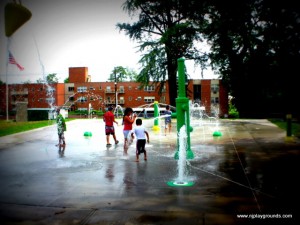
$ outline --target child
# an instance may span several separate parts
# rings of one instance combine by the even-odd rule
[[[58,139],[58,144],[55,146],[65,146],[66,143],[65,142],[64,132],[66,131],[66,125],[64,117],[60,114],[60,108],[57,108],[56,111],[57,115],[56,120],[57,125]]]
[[[149,135],[148,133],[142,125],[142,121],[139,117],[136,121],[136,126],[131,134],[131,138],[133,139],[135,134],[137,139],[136,144],[136,162],[139,162],[139,155],[142,153],[144,153],[144,159],[146,162],[147,158],[147,154],[145,149],[146,139],[147,136],[147,143],[149,143]]]
[[[116,145],[117,144],[120,142],[116,139],[115,130],[113,124],[114,123],[118,124],[118,123],[115,119],[113,112],[112,113],[113,107],[110,106],[108,109],[108,110],[103,116],[103,120],[105,123],[105,129],[106,139],[107,145],[105,146],[111,146],[109,139],[110,139],[110,135],[112,135]]]
[[[132,129],[132,125],[134,122],[137,116],[136,114],[133,114],[133,109],[131,108],[126,108],[124,112],[123,121],[123,125],[124,125],[123,129],[124,139],[124,154],[127,155],[127,150],[129,145],[129,141],[128,138],[130,134]]]
[[[166,107],[165,116],[166,114],[165,121],[165,136],[167,133],[167,129],[169,134],[171,130],[171,120],[172,110],[171,112],[170,107],[168,104]]]

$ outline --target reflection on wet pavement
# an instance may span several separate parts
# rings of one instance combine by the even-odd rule
[[[124,155],[122,126],[116,126],[117,136],[121,143],[107,148],[105,144],[104,124],[101,120],[87,119],[69,122],[66,137],[67,145],[59,148],[55,146],[57,136],[55,127],[44,128],[39,130],[1,138],[0,153],[0,222],[4,224],[14,224],[18,221],[25,223],[38,224],[76,224],[241,224],[295,224],[298,213],[299,185],[296,181],[299,168],[299,142],[288,143],[284,141],[285,133],[265,120],[220,121],[219,129],[223,135],[217,138],[212,135],[216,127],[213,123],[195,123],[191,135],[191,149],[196,157],[186,162],[186,181],[190,181],[194,184],[185,188],[166,185],[178,177],[177,160],[173,159],[177,146],[176,124],[173,125],[173,133],[165,136],[163,132],[152,131],[151,120],[143,122],[150,134],[150,143],[146,145],[148,161],[135,162],[135,139],[128,149],[128,155]],[[259,219],[255,220],[237,218],[238,214],[291,214],[294,219]],[[85,138],[83,134],[87,130],[93,133],[92,137]]]

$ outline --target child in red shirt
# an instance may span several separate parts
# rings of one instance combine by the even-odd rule
[[[137,116],[136,114],[132,115],[133,113],[133,109],[131,108],[126,108],[124,112],[123,121],[124,129],[123,127],[124,141],[124,153],[127,154],[128,144],[129,146],[128,139],[132,129],[132,124],[134,123],[135,119]]]
[[[103,120],[105,123],[105,129],[107,145],[105,146],[111,146],[109,139],[110,135],[112,135],[115,142],[115,144],[118,144],[120,142],[116,139],[115,130],[113,124],[114,123],[118,124],[118,123],[115,119],[114,114],[112,112],[113,108],[111,107],[109,107],[107,112],[103,115]]]

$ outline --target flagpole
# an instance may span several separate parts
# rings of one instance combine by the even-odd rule
[[[8,71],[7,73],[8,69],[7,70],[8,65],[6,65],[6,119],[8,122],[9,118],[8,111],[9,113],[8,106],[8,93],[9,95],[8,88]]]
[[[9,100],[8,96],[9,94],[8,87],[8,65],[9,61],[8,57],[9,53],[9,44],[10,40],[11,39],[7,38],[7,44],[6,59],[6,119],[8,122],[9,118],[9,110],[8,103],[9,105],[8,98]]]

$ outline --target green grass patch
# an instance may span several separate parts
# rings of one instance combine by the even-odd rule
[[[286,131],[287,129],[287,122],[285,120],[279,119],[267,119],[278,127]],[[292,121],[291,127],[292,131],[292,135],[296,137],[300,137],[300,123],[295,121]]]
[[[31,130],[35,129],[52,125],[56,124],[56,121],[54,120],[33,121],[25,122],[15,122],[11,120],[7,121],[8,120],[0,120],[0,137],[8,135],[17,133]],[[73,119],[66,119],[66,122],[71,120]]]
[[[17,133],[31,130],[56,124],[56,121],[54,120],[32,121],[26,122],[15,122],[11,120],[8,121],[4,120],[0,120],[0,137],[8,135]],[[287,122],[281,119],[269,119],[270,123],[271,122],[280,128],[284,130],[286,130],[287,124]],[[293,121],[292,124],[292,134],[296,137],[300,137],[300,123],[298,122]],[[66,119],[66,123],[67,122],[75,119],[69,119],[70,118]]]

